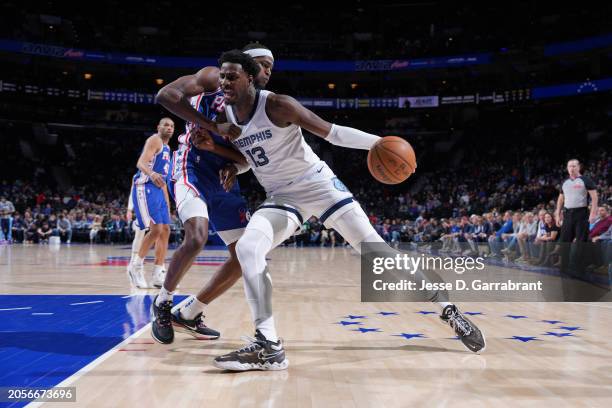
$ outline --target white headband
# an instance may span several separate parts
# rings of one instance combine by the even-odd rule
[[[244,51],[243,50],[244,53],[249,55],[253,58],[266,56],[271,57],[273,61],[274,59],[272,52],[268,49],[262,48],[255,48],[257,49],[252,49]]]

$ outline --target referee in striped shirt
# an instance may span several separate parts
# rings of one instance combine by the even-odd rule
[[[595,183],[588,177],[580,174],[580,162],[576,159],[568,160],[567,169],[569,176],[562,185],[561,191],[557,201],[556,214],[557,226],[561,226],[560,241],[571,243],[575,238],[577,242],[588,242],[589,223],[594,222],[597,217],[598,201],[598,196]],[[591,196],[591,209],[589,216],[588,203],[588,196]]]
[[[576,159],[568,160],[567,167],[569,177],[563,182],[557,204],[556,211],[557,225],[561,224],[560,240],[561,244],[561,253],[560,272],[563,279],[563,286],[564,300],[581,301],[592,301],[593,291],[579,287],[574,279],[583,280],[585,247],[588,240],[589,226],[589,221],[594,221],[597,215],[598,199],[595,183],[588,177],[580,175],[580,162]],[[591,209],[589,217],[588,202],[588,196],[591,196]]]

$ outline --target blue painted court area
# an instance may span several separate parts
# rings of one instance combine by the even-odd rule
[[[32,387],[51,388],[66,379],[114,347],[150,322],[150,307],[153,297],[140,295],[129,296],[113,295],[0,295],[0,383],[0,387]],[[17,407],[27,404],[23,403],[0,403],[2,407]],[[175,297],[175,302],[181,301],[184,297]]]

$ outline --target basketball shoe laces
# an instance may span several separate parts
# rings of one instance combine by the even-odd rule
[[[160,326],[166,327],[171,325],[171,313],[172,303],[168,301],[166,301],[161,303],[158,307],[159,307],[159,313],[157,317],[158,323],[159,321]]]
[[[241,336],[241,340],[242,340],[248,343],[247,345],[240,349],[235,352],[237,353],[252,352],[256,350],[265,348],[265,342],[266,341],[255,338],[248,336]]]
[[[198,328],[207,328],[206,323],[205,325],[204,321],[205,316],[202,314],[204,313],[199,313],[195,318],[195,327]]]
[[[456,311],[454,311],[449,318],[450,323],[453,328],[461,331],[464,336],[468,336],[472,331],[472,327],[469,322],[465,320],[461,314]]]

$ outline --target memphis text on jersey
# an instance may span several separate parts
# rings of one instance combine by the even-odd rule
[[[241,148],[247,147],[255,143],[266,140],[272,138],[272,131],[269,129],[267,129],[245,137],[238,139],[233,142],[236,147]]]

